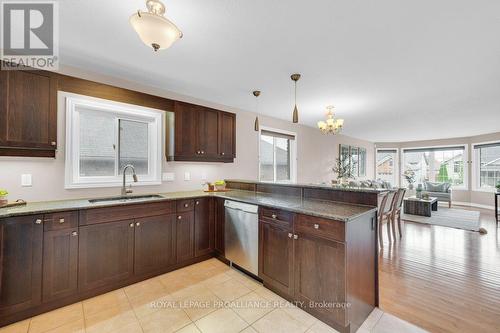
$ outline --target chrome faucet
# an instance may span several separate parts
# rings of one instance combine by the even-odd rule
[[[123,180],[121,192],[121,195],[124,196],[133,192],[131,188],[126,189],[126,172],[128,168],[131,168],[132,170],[133,181],[136,182],[138,181],[134,166],[130,164],[127,164],[123,169],[122,171],[123,175]]]

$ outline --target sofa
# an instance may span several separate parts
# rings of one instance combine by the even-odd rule
[[[448,202],[449,207],[451,208],[452,200],[452,191],[450,183],[439,183],[427,181],[423,183],[423,188],[422,195],[428,194],[431,197],[436,197],[439,201],[444,202]]]
[[[352,187],[368,188],[385,189],[393,189],[392,183],[378,179],[376,180],[352,180],[349,182],[349,186]]]

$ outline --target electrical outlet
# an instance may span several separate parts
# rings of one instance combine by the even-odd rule
[[[190,172],[185,172],[184,175],[184,179],[185,181],[189,181],[191,180],[191,176]]]
[[[21,186],[24,187],[31,187],[32,185],[32,175],[30,174],[22,174],[21,177]]]
[[[163,181],[174,181],[175,179],[175,174],[170,172],[165,172],[167,173],[163,173],[162,178]]]

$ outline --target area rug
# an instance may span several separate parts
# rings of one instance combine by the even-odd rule
[[[401,218],[404,220],[421,223],[436,225],[473,231],[479,231],[480,227],[480,212],[453,208],[438,207],[438,211],[433,211],[431,217],[420,216],[403,213]]]

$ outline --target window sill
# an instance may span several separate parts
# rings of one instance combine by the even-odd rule
[[[491,193],[496,193],[496,189],[494,188],[488,189],[482,188],[479,188],[471,190],[474,192]]]

